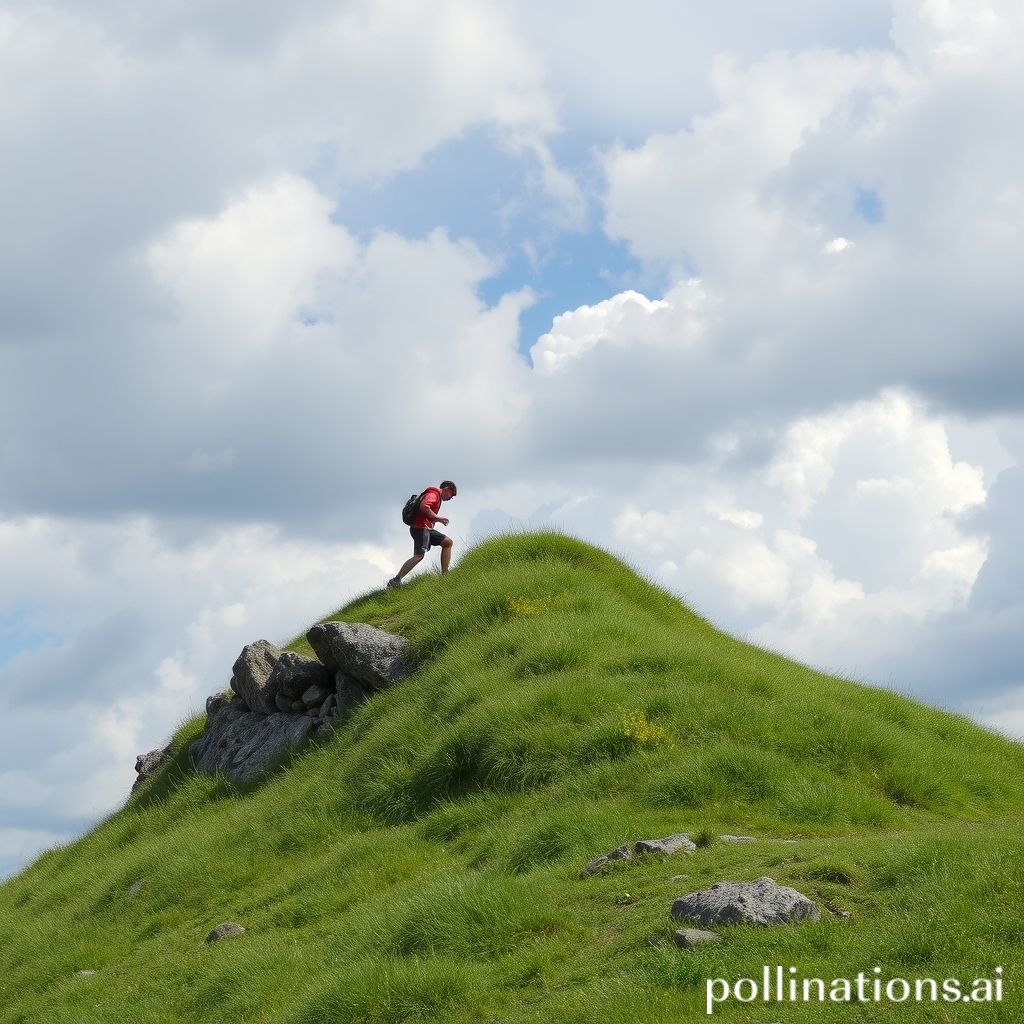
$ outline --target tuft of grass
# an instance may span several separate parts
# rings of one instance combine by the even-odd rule
[[[711,830],[705,827],[696,831],[693,836],[693,841],[698,848],[704,848],[709,846],[716,841],[716,836]]]

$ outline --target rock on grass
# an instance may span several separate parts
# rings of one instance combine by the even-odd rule
[[[676,920],[691,920],[703,925],[744,923],[762,925],[773,925],[796,921],[820,921],[820,913],[813,902],[795,889],[779,885],[768,876],[753,881],[741,882],[719,882],[704,890],[690,894],[675,901],[671,913]]]
[[[241,925],[235,922],[224,922],[213,929],[206,937],[205,942],[210,943],[229,937],[239,936],[245,933],[245,928]]]

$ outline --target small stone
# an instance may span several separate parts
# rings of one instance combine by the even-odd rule
[[[136,792],[151,778],[162,770],[172,760],[171,745],[161,748],[157,748],[147,753],[138,755],[136,760],[135,769],[137,773],[137,777],[132,787],[131,793]]]
[[[720,841],[728,843],[749,843],[756,842],[755,837],[746,836],[724,835],[719,836]]]
[[[627,892],[619,896],[616,900],[616,906],[626,906],[632,904],[634,901],[634,897]]]
[[[721,941],[721,937],[715,933],[696,929],[683,929],[674,931],[673,938],[677,946],[682,949],[692,949],[701,944]]]
[[[827,910],[835,916],[841,919],[848,919],[851,917],[851,913],[847,910],[841,908],[833,902],[829,900],[824,903]]]
[[[127,891],[132,895],[136,895],[142,891],[144,884],[142,880],[137,880],[131,884]]]
[[[607,854],[597,858],[589,863],[583,870],[582,877],[586,877],[593,874],[607,865],[610,861],[631,859],[633,855],[633,851],[629,844],[624,844]]]
[[[229,705],[234,694],[227,692],[220,692],[212,695],[208,697],[205,703],[205,709],[207,716],[211,716],[221,708]]]
[[[312,685],[305,690],[301,695],[301,699],[307,709],[320,706],[331,692],[331,689],[326,686],[318,685]]]
[[[639,855],[648,853],[657,852],[672,854],[682,850],[687,853],[694,853],[697,847],[691,836],[684,834],[676,834],[664,838],[638,841],[635,845],[634,852]]]
[[[224,922],[213,929],[206,937],[205,942],[211,943],[227,937],[239,936],[245,933],[245,928],[236,922]]]
[[[97,972],[93,970],[81,970],[76,972],[74,976],[78,978],[83,978],[95,976]]]

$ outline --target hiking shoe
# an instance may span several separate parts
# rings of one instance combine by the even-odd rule
[[[396,576],[388,580],[386,587],[388,589],[392,589],[400,587],[402,585],[402,581]]]

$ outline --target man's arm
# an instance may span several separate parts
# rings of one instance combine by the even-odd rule
[[[448,525],[449,520],[437,514],[428,506],[426,497],[421,502],[420,507],[420,511],[425,514],[432,525],[440,521],[444,525]]]

